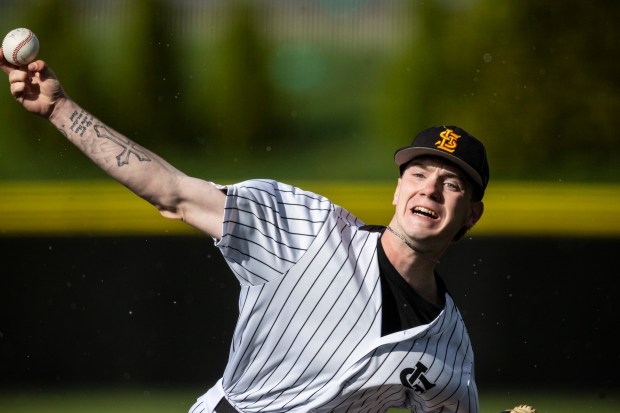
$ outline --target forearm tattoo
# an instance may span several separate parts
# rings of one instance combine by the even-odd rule
[[[70,120],[73,122],[70,127],[70,130],[75,133],[82,137],[89,126],[90,127],[93,123],[93,117],[87,113],[83,111],[78,112],[74,111],[70,117]]]
[[[120,167],[129,163],[129,159],[132,154],[141,162],[150,162],[151,160],[145,150],[139,147],[133,142],[126,138],[113,133],[104,125],[94,124],[94,117],[82,110],[80,111],[75,111],[71,114],[70,119],[71,123],[69,127],[70,131],[76,134],[82,139],[86,131],[92,127],[95,131],[98,138],[107,139],[120,147],[121,151],[116,157],[119,168]],[[66,136],[66,131],[61,128],[61,132]]]
[[[128,139],[121,136],[116,136],[109,131],[104,125],[93,125],[98,138],[104,138],[109,140],[120,146],[122,150],[116,157],[119,167],[128,164],[130,155],[134,154],[137,159],[142,162],[144,161],[149,162],[151,161],[150,157],[146,154],[144,150],[140,148],[133,142]]]

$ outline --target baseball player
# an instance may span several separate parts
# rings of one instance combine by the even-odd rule
[[[20,68],[9,65],[0,54],[0,65],[8,76],[12,95],[26,109],[45,118],[112,177],[155,206],[165,218],[179,219],[212,237],[241,286],[238,319],[223,377],[191,406],[190,413],[261,412],[384,412],[392,407],[405,407],[414,412],[479,413],[472,345],[461,315],[435,267],[445,250],[479,220],[483,212],[482,200],[490,174],[483,143],[457,126],[432,127],[421,132],[410,145],[396,151],[394,158],[400,171],[393,198],[394,214],[387,226],[369,226],[325,197],[273,180],[254,180],[223,186],[184,174],[162,159],[103,123],[68,97],[54,73],[40,60]]]

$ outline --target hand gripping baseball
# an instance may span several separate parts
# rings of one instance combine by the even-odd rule
[[[0,68],[8,75],[11,93],[15,98],[26,110],[44,117],[49,118],[57,102],[62,98],[66,96],[56,76],[50,68],[42,60],[38,60],[31,63],[26,67],[19,68],[8,63],[4,57],[2,50],[0,50]]]

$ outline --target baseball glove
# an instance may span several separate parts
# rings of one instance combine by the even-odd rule
[[[499,413],[536,413],[536,409],[531,406],[527,405],[519,405],[509,410],[505,410]]]

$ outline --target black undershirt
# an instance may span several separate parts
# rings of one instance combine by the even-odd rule
[[[382,291],[382,336],[416,327],[417,326],[430,323],[441,313],[443,307],[438,307],[423,298],[407,283],[390,262],[386,255],[379,236],[377,245],[378,259]],[[443,298],[447,291],[445,285],[439,275],[435,273],[439,296]]]

